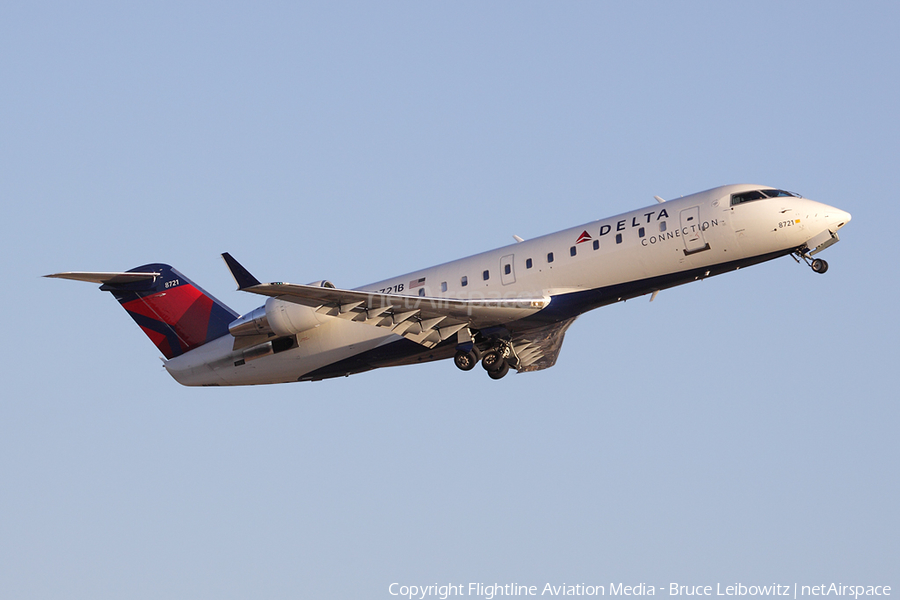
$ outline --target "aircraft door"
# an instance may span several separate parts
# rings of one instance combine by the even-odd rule
[[[500,265],[501,281],[503,285],[507,285],[515,283],[514,260],[514,255],[510,254],[502,257],[500,261]]]
[[[710,249],[709,245],[705,240],[703,233],[702,225],[700,221],[700,207],[696,206],[680,211],[681,236],[685,244],[684,254],[688,255]]]

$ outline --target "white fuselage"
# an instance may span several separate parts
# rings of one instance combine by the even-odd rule
[[[731,206],[731,195],[766,186],[734,185],[720,187],[586,224],[356,288],[365,291],[442,298],[550,297],[550,305],[532,319],[510,324],[510,329],[531,327],[534,323],[562,320],[603,305],[788,254],[829,229],[833,233],[851,219],[844,211],[804,198],[792,196],[762,199]],[[167,370],[184,385],[237,385],[295,381],[335,363],[403,340],[400,336],[369,325],[332,317],[317,327],[298,335],[296,348],[234,366],[242,350],[233,350],[234,338],[228,335],[166,362]],[[385,348],[380,364],[403,364],[452,356],[452,344],[450,354],[422,348],[420,356],[407,350],[393,361]]]

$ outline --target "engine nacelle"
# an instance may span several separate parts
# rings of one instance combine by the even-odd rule
[[[274,334],[280,336],[294,335],[317,327],[331,317],[318,314],[313,308],[274,298],[267,298],[265,305],[237,319],[229,325],[229,331],[234,337],[275,333]]]
[[[327,280],[321,280],[319,281],[313,282],[306,285],[313,287],[321,287],[325,288],[336,289],[333,283]]]
[[[331,317],[318,314],[314,308],[275,298],[268,298],[264,307],[268,323],[274,333],[280,336],[293,335],[317,327]]]

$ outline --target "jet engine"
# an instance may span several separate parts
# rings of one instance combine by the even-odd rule
[[[229,332],[235,337],[273,334],[279,336],[288,336],[297,334],[317,327],[331,318],[317,313],[314,308],[277,298],[268,298],[264,305],[238,318],[229,325]],[[319,287],[335,288],[331,282],[323,280],[308,285]]]
[[[315,287],[320,287],[332,289],[336,289],[333,283],[327,280],[321,280],[319,281],[307,284],[308,286]]]

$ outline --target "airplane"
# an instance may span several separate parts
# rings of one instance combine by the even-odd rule
[[[649,294],[652,301],[660,291],[789,255],[824,274],[828,263],[814,256],[839,241],[838,231],[852,219],[847,212],[771,186],[741,184],[723,186],[668,201],[657,196],[655,205],[528,240],[515,236],[515,244],[352,289],[342,289],[325,280],[303,285],[282,282],[262,283],[227,252],[222,255],[240,291],[266,296],[265,304],[244,315],[237,314],[169,265],[153,263],[122,272],[64,272],[45,276],[91,282],[113,295],[163,354],[166,371],[184,386],[250,385],[320,380],[363,372],[382,367],[415,364],[450,358],[464,372],[481,363],[491,379],[501,379],[512,369],[520,373],[546,369],[555,365],[566,331],[578,316],[593,309]]]

